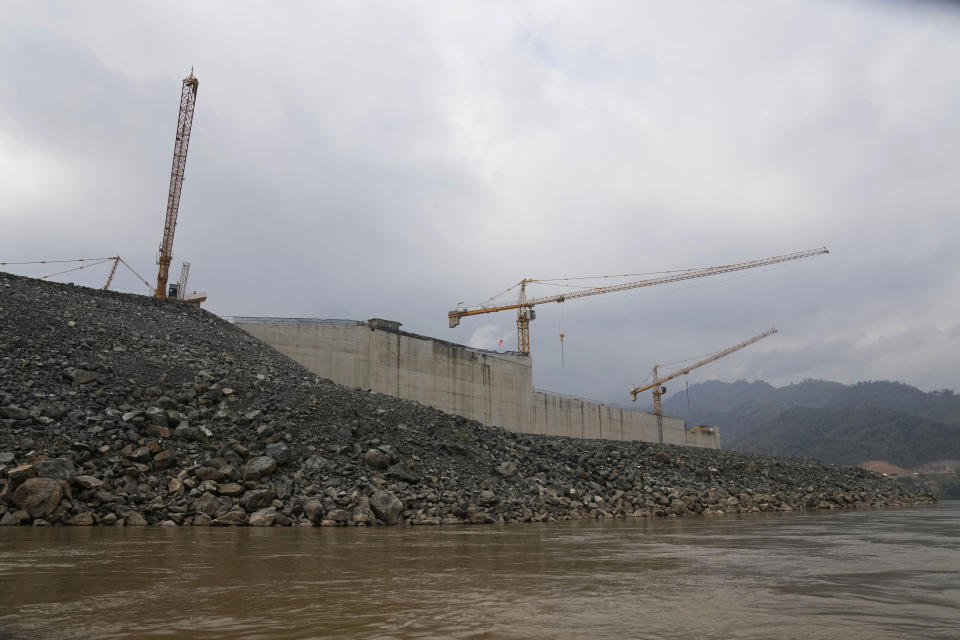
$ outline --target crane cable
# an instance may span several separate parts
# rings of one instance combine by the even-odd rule
[[[472,306],[482,308],[491,303],[505,294],[519,287],[521,283],[517,283],[501,292],[492,296],[483,302]]]
[[[644,276],[653,275],[662,275],[674,273],[679,273],[702,270],[712,268],[710,267],[695,268],[672,270],[666,270],[647,272],[592,276],[569,277],[546,279],[531,279],[527,282],[550,283],[578,280],[591,280],[615,278]]]
[[[564,306],[561,302],[560,308],[560,312],[561,311],[558,323],[559,325],[559,334],[561,350],[561,364],[562,368],[565,368],[564,346],[565,330]]]
[[[641,380],[639,384],[634,384],[634,388],[644,386],[648,379],[652,379],[653,374],[651,370],[651,373],[648,373],[645,377],[645,378]]]
[[[105,261],[117,259],[117,256],[109,256],[111,257],[93,258],[67,259],[68,260],[41,260],[37,261],[9,262],[0,262],[0,265],[15,265],[38,264],[61,263],[92,261]]]
[[[118,257],[119,261],[125,265],[139,280],[143,282],[148,289],[152,289],[153,287],[123,259]]]
[[[737,274],[726,273],[719,276],[714,280],[697,284],[689,284],[685,286],[675,286],[654,290],[627,290],[612,292],[596,300],[595,304],[608,304],[626,297],[633,296],[639,297],[644,296],[652,296],[678,292],[693,289],[714,286],[721,283],[726,283],[745,278],[755,277],[761,274],[784,268],[784,264],[777,264],[764,269],[757,269],[753,271]],[[678,283],[669,283],[675,285]]]
[[[110,262],[114,258],[108,258],[95,263],[83,265],[62,271],[40,277],[39,279],[46,279],[51,277],[78,270],[83,269],[105,263]]]
[[[124,260],[119,256],[112,256],[108,257],[53,260],[23,261],[18,262],[12,261],[6,261],[0,262],[0,265],[18,265],[41,264],[67,263],[78,262],[90,262],[91,264],[83,265],[63,271],[42,276],[38,279],[46,279],[51,277],[97,265],[116,260],[124,264],[139,280],[143,282],[148,289],[152,289],[151,285]]]
[[[525,279],[528,284],[540,284],[563,287],[580,291],[602,288],[598,286],[559,284],[557,281],[631,277],[651,275],[660,275],[707,270],[708,268],[701,268],[647,272],[633,274],[611,275],[547,279]],[[658,295],[664,292],[673,292],[710,286],[715,286],[711,283],[701,283],[674,287],[664,290],[643,292],[635,291],[618,291],[597,302],[610,301],[627,296],[637,296]],[[763,269],[737,275],[722,274],[728,276],[713,282],[728,282],[757,275],[779,269],[786,265],[776,264]],[[505,294],[519,287],[523,283],[517,283],[512,286],[480,303],[470,308],[484,308]]]
[[[664,367],[668,367],[676,365],[685,363],[693,360],[697,360],[709,357],[720,353],[723,349],[703,354],[680,360],[667,363],[662,363],[657,366]]]

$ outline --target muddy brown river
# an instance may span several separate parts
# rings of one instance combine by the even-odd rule
[[[845,639],[960,638],[960,502],[946,502],[932,507],[820,514],[757,514],[709,518],[469,527],[340,529],[88,528],[0,528],[0,638],[485,638],[841,638]]]

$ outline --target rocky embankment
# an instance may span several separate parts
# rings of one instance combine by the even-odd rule
[[[319,378],[239,329],[203,310],[172,302],[33,280],[0,273],[0,525],[361,525],[486,523],[845,508],[925,503],[933,500],[866,470],[835,466],[810,459],[784,459],[727,451],[516,434],[385,395],[345,388]]]

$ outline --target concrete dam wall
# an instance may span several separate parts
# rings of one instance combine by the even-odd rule
[[[382,320],[368,321],[233,317],[235,324],[317,374],[340,384],[386,393],[517,432],[616,440],[660,441],[656,415],[534,389],[531,358],[526,354],[482,350],[401,331],[399,323]],[[664,416],[662,442],[710,448],[720,448],[719,433],[717,429],[688,431],[680,419]]]

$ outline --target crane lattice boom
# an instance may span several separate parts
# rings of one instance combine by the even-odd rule
[[[188,280],[191,263],[189,262],[183,262],[180,276],[177,287],[177,296],[179,300],[183,301],[186,293],[186,285]]]
[[[670,283],[761,267],[814,256],[830,252],[825,246],[817,249],[803,251],[739,263],[680,271],[659,277],[607,286],[590,288],[579,292],[534,298],[526,298],[526,284],[538,281],[531,279],[524,279],[519,282],[520,292],[517,302],[503,305],[483,305],[467,308],[459,308],[448,312],[449,326],[455,328],[463,317],[514,309],[518,311],[517,323],[518,331],[518,350],[523,353],[529,353],[529,323],[534,317],[531,311],[534,306],[550,302],[563,302],[567,300]]]
[[[178,121],[173,158],[164,231],[158,261],[159,267],[155,297],[166,298],[167,294],[166,290],[169,268],[172,258],[172,248],[187,155],[198,86],[198,79],[191,74],[183,80]]]

